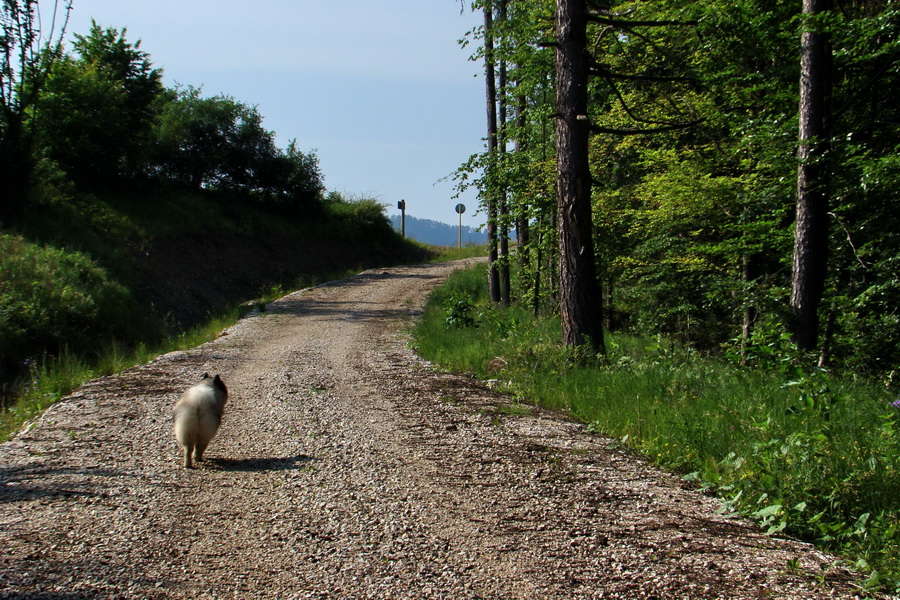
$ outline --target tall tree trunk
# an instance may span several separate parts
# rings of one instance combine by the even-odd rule
[[[557,48],[556,52],[557,112],[556,128],[557,138],[557,178],[560,308],[564,343],[570,347],[588,343],[596,352],[605,353],[602,325],[602,305],[600,289],[597,281],[592,233],[591,196],[591,177],[588,158],[589,140],[589,123],[587,119],[587,86],[589,74],[586,45],[586,0],[556,0],[556,26]]]
[[[486,96],[487,119],[488,169],[494,168],[497,157],[498,136],[497,127],[497,98],[494,62],[493,25],[493,1],[489,0],[484,8]],[[496,303],[500,302],[501,298],[498,258],[498,211],[496,195],[496,190],[489,173],[485,192],[487,208],[488,265],[489,293],[492,302]]]
[[[523,194],[515,203],[516,251],[520,267],[520,281],[523,297],[529,297],[533,287],[530,279],[531,261],[531,247],[528,214],[527,196]],[[514,145],[514,151],[517,155],[526,151],[526,145],[524,141],[524,132],[526,125],[526,106],[527,100],[524,95],[517,96],[516,117],[517,134]]]
[[[819,331],[818,311],[824,291],[828,250],[828,193],[829,108],[832,68],[832,59],[828,33],[821,31],[822,25],[812,19],[830,10],[832,0],[803,0],[803,14],[807,18],[801,44],[801,77],[800,84],[798,174],[795,236],[792,265],[791,326],[794,339],[800,349],[812,351],[817,347]]]
[[[539,316],[540,308],[541,278],[542,270],[542,249],[544,242],[545,228],[543,215],[541,215],[538,225],[538,233],[536,251],[534,272],[532,288],[532,312],[535,317]]]
[[[503,184],[497,194],[498,208],[498,233],[500,270],[499,270],[501,301],[504,306],[510,306],[510,284],[509,233],[509,197],[507,186]],[[499,111],[499,124],[498,139],[499,153],[498,158],[501,163],[501,169],[505,168],[507,137],[507,64],[501,53],[499,65],[499,93],[498,97]],[[499,0],[498,15],[501,22],[505,21],[507,0]]]

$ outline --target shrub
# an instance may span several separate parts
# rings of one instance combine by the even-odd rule
[[[123,316],[131,305],[128,291],[86,254],[31,244],[19,236],[1,235],[0,240],[0,369],[7,368],[47,352],[58,353],[62,348],[86,349],[113,331],[126,320]]]

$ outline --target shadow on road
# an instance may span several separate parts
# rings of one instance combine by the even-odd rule
[[[210,458],[206,460],[206,464],[222,471],[245,472],[283,471],[297,469],[301,468],[307,464],[316,461],[316,458],[304,455],[299,455],[294,457],[256,458],[236,459]]]

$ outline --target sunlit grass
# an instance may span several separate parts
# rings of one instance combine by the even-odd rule
[[[101,352],[89,357],[64,350],[59,356],[45,357],[28,365],[27,371],[11,388],[13,401],[0,410],[0,441],[5,440],[21,428],[24,423],[38,416],[45,410],[84,383],[96,378],[117,373],[136,365],[149,362],[158,356],[173,351],[191,348],[214,339],[222,331],[238,320],[238,310],[233,310],[214,318],[203,324],[157,344],[139,344],[130,348],[113,341]]]
[[[434,257],[429,262],[441,262],[478,257],[486,257],[488,253],[486,245],[476,245],[468,244],[460,248],[456,246],[447,247],[441,246],[428,246],[429,250],[435,253]]]

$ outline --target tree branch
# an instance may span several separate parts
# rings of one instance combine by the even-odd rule
[[[688,123],[673,124],[660,127],[633,129],[623,129],[603,127],[591,124],[590,127],[591,132],[596,133],[620,135],[635,135],[665,132],[681,129],[686,129],[702,123],[705,119],[698,119]]]
[[[601,14],[588,12],[587,19],[592,22],[604,25],[628,29],[635,27],[651,27],[674,26],[696,26],[699,21],[672,21],[664,20],[660,21],[652,20],[645,20],[627,21],[615,19]]]
[[[687,123],[670,123],[653,121],[641,118],[633,113],[625,99],[612,79],[607,76],[607,79],[622,108],[631,119],[637,122],[655,125],[661,125],[664,127],[645,130],[613,130],[601,131],[591,124],[591,130],[601,133],[620,133],[624,135],[642,133],[653,133],[691,127],[703,121],[704,119],[697,120]]]
[[[661,76],[642,74],[629,74],[615,73],[611,71],[604,65],[595,61],[591,61],[590,66],[591,73],[602,77],[622,80],[639,81],[674,82],[696,83],[700,83],[699,79],[693,77],[681,76]]]

